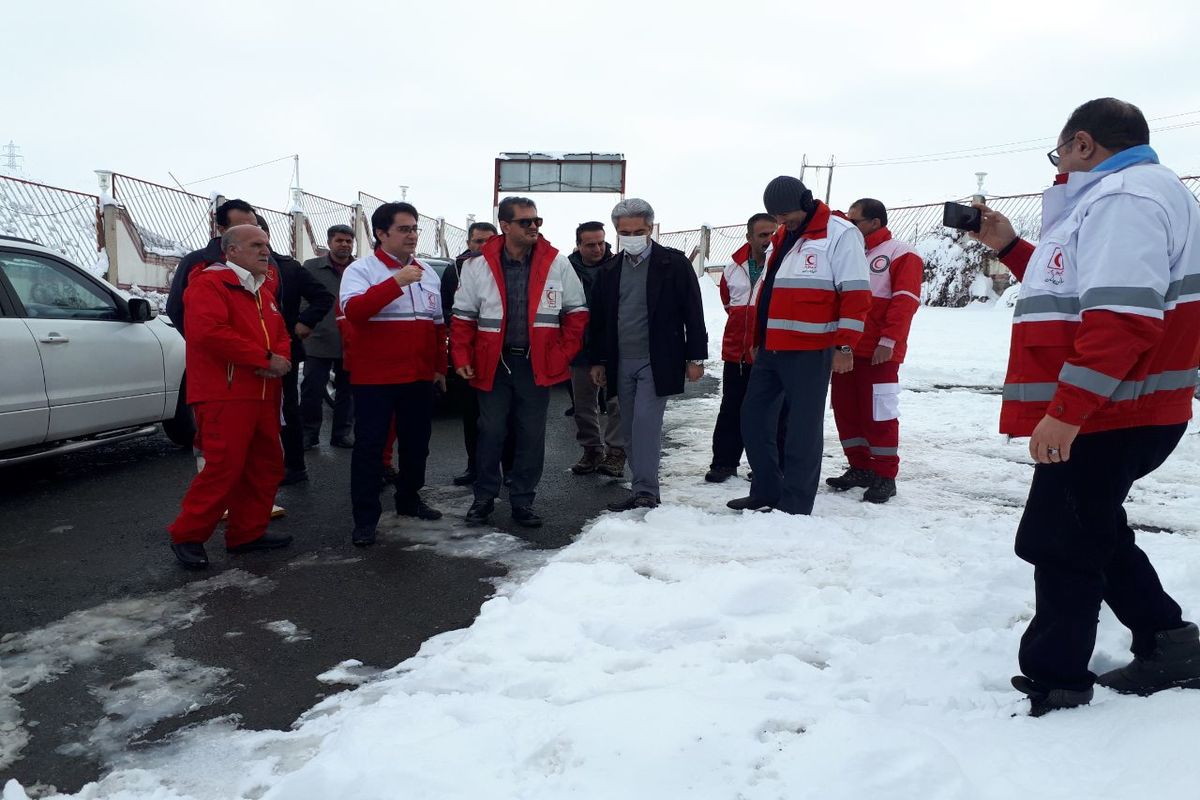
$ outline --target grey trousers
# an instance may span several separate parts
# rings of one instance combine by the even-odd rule
[[[592,381],[589,367],[573,366],[571,384],[578,443],[586,450],[602,450],[606,445],[608,449],[624,450],[626,441],[621,422],[619,401],[616,396],[608,396],[606,410],[607,418],[603,440],[601,436],[599,421],[599,389]]]
[[[515,455],[510,475],[509,500],[512,508],[531,507],[543,471],[546,422],[550,393],[549,387],[536,386],[529,357],[505,354],[498,368],[492,391],[478,393],[480,413],[474,491],[475,500],[492,500],[498,496],[501,486],[501,462],[506,440],[511,436],[515,442]]]
[[[631,492],[659,497],[659,469],[661,454],[663,420],[667,397],[657,396],[649,358],[631,359],[621,358],[618,369],[618,390],[625,413],[622,417],[622,433],[627,444],[626,453],[632,476]]]

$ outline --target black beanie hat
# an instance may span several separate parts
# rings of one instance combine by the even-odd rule
[[[812,194],[799,179],[789,176],[778,176],[769,183],[764,191],[763,200],[766,211],[770,214],[780,214],[800,210],[811,211],[812,201]]]

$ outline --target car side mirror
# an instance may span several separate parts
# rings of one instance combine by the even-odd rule
[[[152,319],[154,315],[150,302],[143,298],[132,298],[127,301],[131,322],[140,323],[146,322]]]

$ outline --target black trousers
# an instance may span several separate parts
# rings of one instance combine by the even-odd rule
[[[353,399],[349,381],[349,374],[343,369],[343,359],[320,358],[308,356],[304,362],[304,375],[300,392],[300,407],[305,438],[314,441],[319,441],[323,418],[325,391],[331,370],[333,372],[335,395],[333,409],[331,439],[348,438],[353,431]]]
[[[740,462],[744,448],[741,426],[741,409],[752,369],[752,364],[726,361],[723,368],[721,405],[714,429],[712,446],[713,452],[711,468],[736,470]],[[784,463],[784,448],[787,432],[787,419],[788,409],[786,401],[781,411],[777,438],[780,464]]]
[[[280,436],[284,454],[284,464],[288,471],[306,469],[303,442],[304,435],[299,400],[299,388],[297,352],[293,347],[292,356],[292,369],[282,378],[282,414],[283,424]]]
[[[374,530],[381,513],[380,490],[383,474],[382,454],[386,445],[389,428],[394,417],[396,421],[398,475],[395,481],[395,500],[397,507],[415,501],[424,483],[432,424],[433,400],[433,386],[430,380],[401,384],[353,386],[355,409],[355,439],[351,463],[351,494],[355,529]]]
[[[474,494],[476,500],[491,500],[498,496],[501,484],[501,465],[506,439],[512,438],[515,448],[513,464],[507,473],[510,478],[509,499],[513,508],[531,506],[543,471],[546,422],[550,393],[549,387],[536,386],[529,357],[506,353],[498,367],[492,391],[477,393],[480,411],[479,422],[479,437],[476,461],[477,473]]]
[[[1181,424],[1123,429],[1077,436],[1067,463],[1036,465],[1028,499],[1016,536],[1016,555],[1035,566],[1036,613],[1022,638],[1019,659],[1023,674],[1045,686],[1082,690],[1090,687],[1096,676],[1087,669],[1094,647],[1100,606],[1103,600],[1133,635],[1132,652],[1145,656],[1154,650],[1154,633],[1183,626],[1180,606],[1165,592],[1153,567],[1136,542],[1122,506],[1133,483],[1158,468],[1178,444],[1187,426]]]

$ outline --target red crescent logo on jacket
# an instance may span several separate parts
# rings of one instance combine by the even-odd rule
[[[1052,252],[1046,267],[1045,283],[1058,286],[1064,283],[1065,266],[1064,263],[1064,255],[1060,247],[1056,246]]]
[[[803,272],[815,272],[817,269],[817,255],[814,253],[809,253],[804,256]]]
[[[873,273],[882,273],[888,271],[891,259],[886,255],[880,255],[871,260],[870,268]]]

